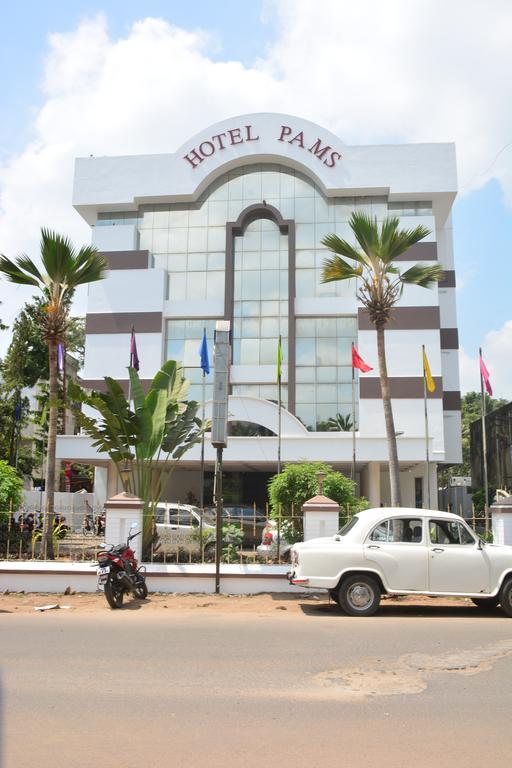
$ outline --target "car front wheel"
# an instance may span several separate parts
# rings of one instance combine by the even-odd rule
[[[372,615],[379,609],[381,589],[375,579],[370,576],[362,575],[355,575],[346,578],[341,583],[338,590],[338,602],[343,611],[352,616],[367,616]]]
[[[499,602],[503,611],[508,617],[512,617],[512,578],[508,577],[510,578],[506,579],[501,588],[499,594]]]

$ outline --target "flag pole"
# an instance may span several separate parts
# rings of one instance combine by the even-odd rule
[[[280,333],[278,344],[278,439],[277,462],[277,474],[281,474],[281,377],[281,335]]]
[[[481,365],[480,366],[481,401],[482,436],[483,471],[484,487],[484,500],[485,505],[484,509],[485,523],[485,531],[487,535],[490,529],[489,520],[489,496],[488,479],[487,456],[486,433],[486,409],[483,377]],[[480,346],[479,351],[480,362],[482,359],[482,350]]]
[[[422,348],[423,381],[424,408],[425,430],[425,440],[426,462],[427,490],[427,504],[426,508],[430,509],[431,500],[430,485],[429,456],[429,436],[428,417],[427,394],[427,388],[425,364],[425,346],[423,343]]]
[[[131,335],[130,348],[129,364],[129,368],[132,367],[132,360],[133,356],[132,347],[132,342],[134,334],[134,326],[132,325]],[[128,408],[130,407],[131,395],[131,378],[129,375],[128,384]]]
[[[352,459],[351,474],[351,478],[355,483],[356,467],[356,426],[355,421],[356,417],[355,412],[355,371],[354,367],[353,362],[354,343],[352,341],[352,354],[351,358],[352,366]]]

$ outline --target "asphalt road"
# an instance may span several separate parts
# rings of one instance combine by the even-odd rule
[[[145,605],[133,604],[133,609],[82,614],[64,610],[34,615],[0,614],[0,653],[3,717],[3,768],[83,768],[93,766],[199,766],[207,768],[249,766],[325,767],[448,766],[508,768],[512,761],[511,697],[512,685],[512,621],[497,613],[487,616],[470,607],[439,608],[384,605],[379,614],[367,619],[343,617],[334,605],[303,599],[299,610],[289,611],[282,600],[261,613],[220,613],[205,599],[205,610],[145,610]]]

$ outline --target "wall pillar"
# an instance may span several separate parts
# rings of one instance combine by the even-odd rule
[[[105,543],[116,545],[125,542],[130,532],[140,531],[140,535],[132,540],[131,547],[135,552],[136,559],[140,562],[142,553],[142,531],[144,502],[136,496],[122,492],[105,501]],[[136,525],[132,531],[132,523]]]
[[[495,501],[490,507],[490,512],[492,524],[493,543],[503,545],[512,545],[512,496]]]
[[[340,509],[338,504],[334,501],[322,495],[318,495],[305,502],[302,507],[303,517],[304,541],[314,538],[334,536],[339,531],[339,515]]]

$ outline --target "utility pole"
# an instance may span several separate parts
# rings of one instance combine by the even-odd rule
[[[223,509],[222,486],[222,464],[223,450],[227,445],[228,401],[230,357],[230,322],[223,320],[216,323],[214,342],[214,371],[213,394],[212,425],[211,442],[217,453],[215,472],[216,531],[215,586],[216,595],[220,593],[220,565],[222,554],[222,515]]]

